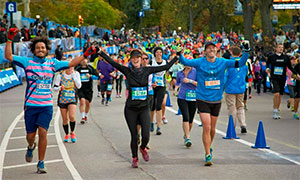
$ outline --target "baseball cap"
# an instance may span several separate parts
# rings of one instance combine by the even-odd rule
[[[138,50],[134,49],[136,50],[132,50],[130,53],[130,58],[135,57],[135,56],[142,57],[142,53]]]
[[[205,51],[207,47],[211,45],[213,45],[215,47],[217,46],[212,42],[207,42],[205,45]]]

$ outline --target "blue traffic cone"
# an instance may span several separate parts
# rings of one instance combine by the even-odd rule
[[[167,91],[167,95],[166,106],[168,107],[172,107],[171,101],[170,98],[169,93]]]
[[[232,115],[230,115],[230,116],[227,129],[226,137],[223,137],[223,139],[240,139],[240,137],[237,137],[236,134],[235,128]]]
[[[262,121],[260,121],[259,124],[256,138],[255,145],[250,147],[255,148],[263,148],[270,149],[270,147],[266,146],[266,142],[265,137],[263,125]]]
[[[178,107],[178,111],[176,115],[182,115],[181,111]]]

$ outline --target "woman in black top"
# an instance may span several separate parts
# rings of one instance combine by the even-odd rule
[[[127,124],[131,134],[131,148],[133,160],[132,161],[132,167],[137,168],[138,166],[138,157],[137,153],[138,149],[138,141],[137,122],[139,121],[141,125],[142,129],[142,143],[140,147],[141,152],[145,161],[149,161],[149,156],[147,151],[146,146],[149,140],[150,132],[150,116],[148,100],[148,76],[153,73],[158,72],[169,69],[178,59],[178,57],[176,57],[169,63],[163,66],[151,67],[144,67],[141,65],[142,57],[142,51],[135,49],[130,52],[130,61],[132,65],[131,67],[126,67],[121,65],[117,63],[106,54],[102,51],[99,53],[104,59],[121,72],[126,76],[128,84],[129,94],[126,103],[124,111],[125,116]]]

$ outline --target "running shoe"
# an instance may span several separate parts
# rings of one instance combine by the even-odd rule
[[[39,161],[37,165],[37,173],[40,174],[47,173],[47,170],[44,164],[44,161]]]
[[[77,140],[74,132],[70,134],[71,138],[71,142],[75,143]]]
[[[27,150],[25,156],[26,163],[27,162],[31,162],[33,158],[33,152],[36,147],[36,143],[34,143],[32,148],[31,149],[28,145]]]
[[[163,123],[166,124],[169,122],[167,120],[164,115],[162,118]]]
[[[241,126],[241,133],[247,133],[247,130],[245,126]]]
[[[134,168],[138,168],[138,158],[136,157],[132,159],[132,167]]]
[[[205,156],[205,166],[211,166],[212,164],[212,158],[211,154],[209,154]]]
[[[274,109],[273,114],[273,119],[277,120],[278,119],[279,119],[278,115],[278,111],[275,111]]]
[[[291,104],[289,100],[287,100],[287,108],[289,109],[290,108],[290,104]]]
[[[184,143],[186,147],[191,147],[192,143],[190,139],[188,138],[186,138]]]
[[[145,161],[149,161],[150,158],[149,157],[147,148],[144,149],[144,151],[141,147],[139,148],[141,153],[142,153],[143,158]]]
[[[291,110],[293,113],[294,111],[294,107],[292,105]]]
[[[64,140],[65,143],[68,143],[69,141],[69,135],[67,135],[69,134],[65,135]]]
[[[86,123],[85,122],[85,118],[82,118],[80,122],[82,124]]]
[[[154,130],[154,123],[151,123],[150,130],[152,133]]]
[[[108,101],[106,101],[105,104],[105,106],[108,106]]]
[[[157,127],[156,131],[156,135],[161,135],[162,134],[160,130],[160,127]]]
[[[101,101],[101,104],[104,105],[105,100],[104,97]]]
[[[100,97],[101,93],[99,92],[98,91],[97,97]]]
[[[299,114],[295,112],[293,115],[294,119],[299,120]]]

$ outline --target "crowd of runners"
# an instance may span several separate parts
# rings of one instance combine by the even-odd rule
[[[202,139],[204,147],[204,163],[207,167],[212,165],[213,152],[212,145],[214,139],[216,126],[224,93],[229,116],[233,116],[235,126],[237,126],[236,119],[239,123],[241,133],[247,133],[245,114],[247,107],[247,100],[252,98],[252,92],[261,95],[271,90],[274,94],[272,119],[280,120],[280,113],[281,98],[287,87],[290,98],[287,104],[294,119],[299,120],[300,77],[299,36],[298,34],[288,44],[277,37],[274,45],[275,49],[271,52],[265,52],[259,42],[251,49],[249,41],[236,33],[212,33],[205,35],[201,32],[197,35],[193,34],[175,33],[173,37],[164,38],[159,34],[144,37],[130,31],[126,36],[126,42],[117,43],[118,37],[106,40],[101,40],[87,43],[82,56],[71,58],[63,61],[47,58],[48,52],[51,48],[48,39],[44,37],[38,37],[32,40],[30,49],[34,55],[31,59],[12,55],[11,42],[18,29],[12,27],[8,33],[8,40],[6,44],[5,57],[15,64],[25,69],[27,85],[25,96],[24,116],[25,120],[28,146],[25,158],[27,162],[31,162],[36,145],[35,136],[38,130],[39,140],[38,144],[39,160],[37,165],[38,173],[46,173],[47,171],[44,165],[44,160],[47,143],[47,129],[52,118],[53,110],[52,89],[58,91],[58,97],[57,104],[61,112],[63,127],[65,133],[64,142],[76,142],[75,127],[77,121],[83,124],[88,123],[88,116],[94,92],[93,84],[97,84],[98,96],[102,100],[98,102],[109,107],[114,97],[126,99],[124,114],[131,136],[132,168],[139,167],[138,151],[139,149],[144,160],[149,161],[149,149],[150,131],[159,136],[163,133],[162,124],[167,124],[168,120],[165,116],[165,107],[168,96],[176,96],[178,106],[182,114],[183,143],[188,148],[192,147],[192,143],[190,134],[193,126],[193,120],[196,113],[200,116],[203,127]],[[116,45],[120,48],[117,53],[108,55],[103,46]],[[76,118],[77,104],[79,104],[80,118]]]

